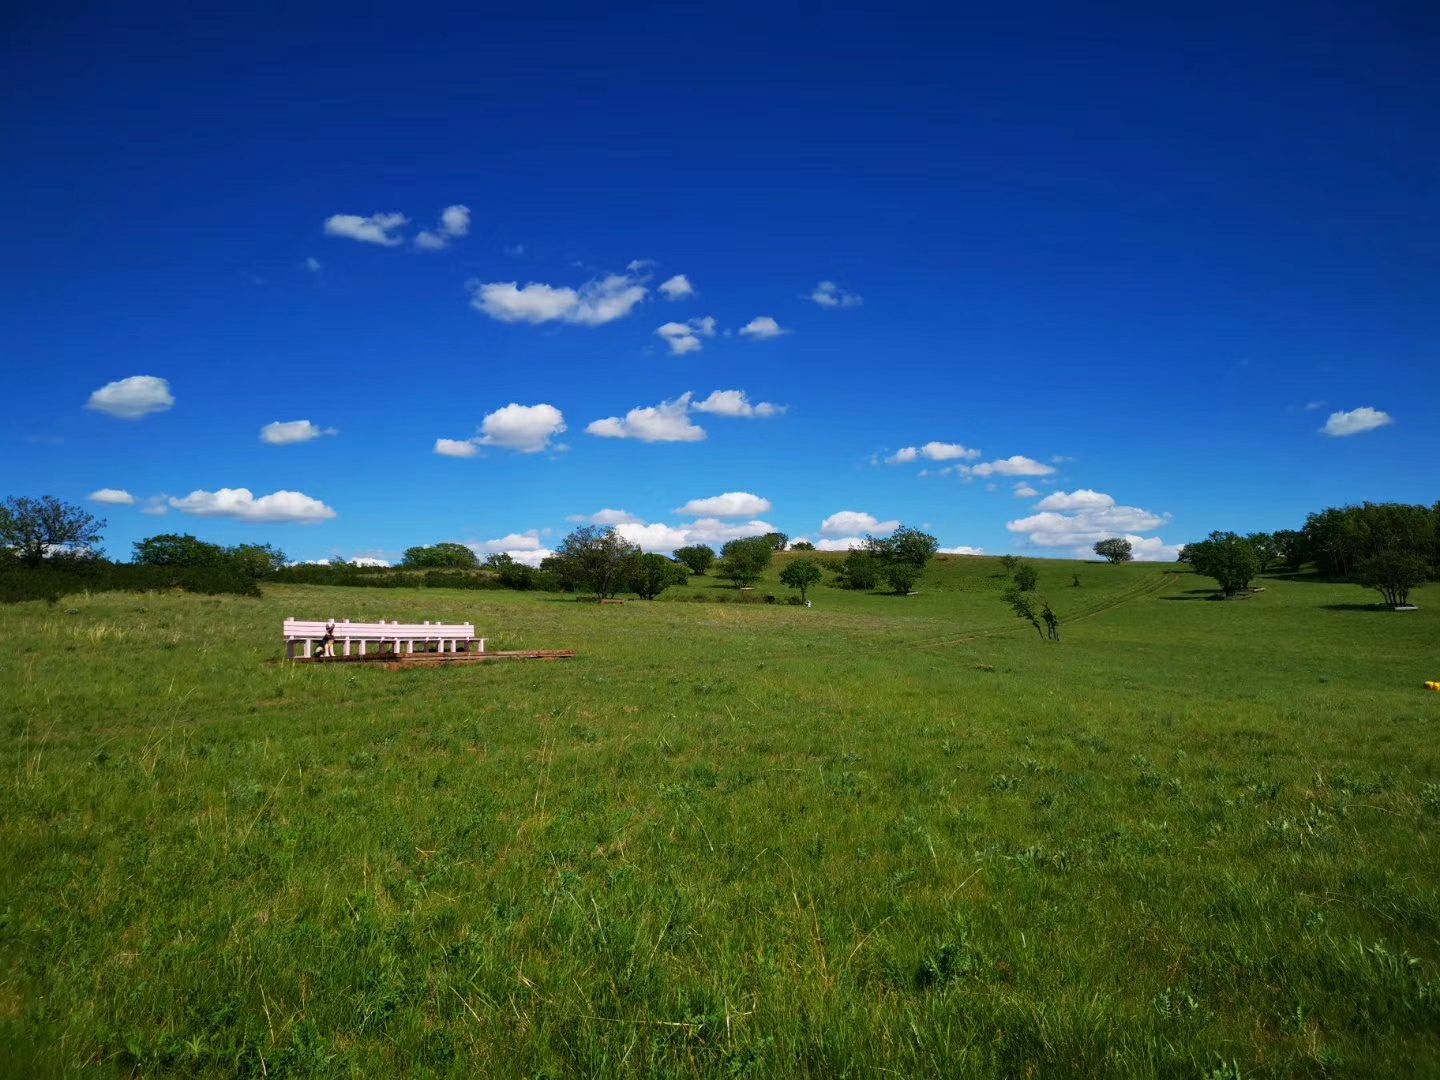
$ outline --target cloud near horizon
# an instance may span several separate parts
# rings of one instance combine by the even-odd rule
[[[901,522],[897,520],[881,520],[867,512],[848,510],[842,510],[831,515],[823,520],[820,527],[821,537],[853,539],[858,540],[859,533],[882,534],[890,533],[900,527]],[[824,548],[817,544],[817,548],[824,550],[835,550],[831,548]]]

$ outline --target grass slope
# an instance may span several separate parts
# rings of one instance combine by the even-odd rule
[[[1440,674],[1440,588],[1421,590],[1413,615],[1349,609],[1370,600],[1358,587],[1276,579],[1242,603],[1206,603],[1201,579],[1153,567],[1042,563],[1042,588],[1066,619],[1062,644],[1046,644],[1002,607],[995,560],[950,558],[909,598],[818,590],[815,608],[671,602],[600,607],[559,597],[508,593],[272,587],[259,599],[109,594],[7,608],[0,620],[0,693],[6,703],[0,826],[0,1074],[364,1076],[756,1075],[1428,1075],[1440,1070],[1440,697],[1419,687]],[[394,672],[270,664],[285,615],[473,620],[497,647],[577,647],[576,662]]]

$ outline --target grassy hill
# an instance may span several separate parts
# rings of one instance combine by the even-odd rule
[[[0,619],[0,700],[6,701],[0,823],[0,1073],[7,1075],[670,1075],[1433,1075],[1440,1067],[1440,696],[1420,687],[1440,674],[1440,587],[1421,589],[1415,614],[1377,612],[1359,587],[1274,578],[1243,602],[1208,602],[1208,582],[1170,567],[1041,562],[1041,588],[1064,618],[1062,643],[1044,643],[1002,605],[995,559],[942,558],[911,598],[817,589],[814,608],[683,602],[715,584],[700,577],[665,600],[603,607],[545,594],[273,586],[259,599],[109,594],[7,608]],[[284,616],[473,620],[497,647],[575,647],[578,661],[397,672],[275,664]]]

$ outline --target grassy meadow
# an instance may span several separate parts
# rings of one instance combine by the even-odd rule
[[[814,608],[683,602],[719,585],[701,577],[657,602],[599,606],[547,594],[266,586],[262,598],[109,593],[0,608],[0,1075],[411,1076],[1183,1076],[1216,1077],[1440,1075],[1440,696],[1421,687],[1440,676],[1440,586],[1419,590],[1414,614],[1380,612],[1360,587],[1272,576],[1247,600],[1211,603],[1207,581],[1172,567],[1041,562],[1041,587],[1063,619],[1061,643],[1044,642],[1003,605],[997,559],[941,558],[910,598],[815,589]],[[288,617],[472,620],[495,648],[576,648],[576,661],[404,670],[281,664],[280,622]]]

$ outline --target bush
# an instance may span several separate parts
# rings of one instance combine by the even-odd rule
[[[847,590],[864,591],[872,590],[879,584],[881,565],[878,559],[868,551],[856,549],[851,551],[842,564],[839,574],[839,585]]]
[[[1191,564],[1197,573],[1214,578],[1226,596],[1232,596],[1247,588],[1260,569],[1260,559],[1249,541],[1234,532],[1211,532],[1208,540],[1189,546]]]
[[[142,592],[176,589],[207,595],[227,594],[254,597],[261,596],[255,579],[229,566],[213,567],[164,567],[115,563],[99,559],[64,558],[48,560],[36,567],[17,562],[0,568],[0,602],[13,603],[34,600],[57,601],[61,596],[89,592],[125,591]]]
[[[1039,577],[1038,571],[1032,563],[1022,563],[1015,569],[1014,576],[1015,588],[1021,592],[1032,592],[1037,588]]]

